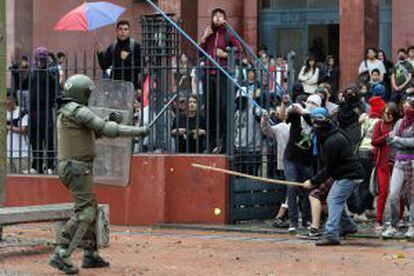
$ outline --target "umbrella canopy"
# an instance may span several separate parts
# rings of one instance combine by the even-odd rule
[[[68,13],[58,21],[58,22],[55,26],[54,30],[59,31],[92,31],[104,26],[112,24],[116,22],[118,18],[126,9],[120,6],[110,3],[101,1],[103,2],[94,2],[88,3],[86,2]]]

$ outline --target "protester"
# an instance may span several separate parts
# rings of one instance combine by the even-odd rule
[[[130,23],[126,20],[120,20],[116,26],[117,40],[110,45],[109,45],[105,51],[103,45],[99,42],[96,43],[98,61],[101,68],[104,71],[111,68],[111,77],[115,80],[122,80],[132,82],[135,88],[138,89],[138,79],[139,69],[141,65],[141,48],[140,44],[130,37]]]
[[[220,153],[224,151],[226,145],[227,125],[227,110],[228,106],[227,99],[228,95],[227,86],[227,77],[208,61],[206,62],[206,74],[203,91],[206,95],[206,109],[209,115],[207,128],[208,130],[208,152]],[[205,29],[200,42],[202,48],[223,67],[227,67],[227,61],[228,57],[227,48],[232,46],[237,48],[237,52],[241,53],[241,45],[233,35],[227,31],[225,26],[227,17],[226,13],[223,9],[217,8],[212,11],[210,25]],[[219,125],[218,129],[215,125]],[[216,140],[219,136],[219,141]]]
[[[324,238],[315,244],[319,246],[340,245],[339,236],[357,232],[357,227],[347,213],[345,206],[347,200],[353,192],[358,181],[363,178],[363,170],[362,166],[354,152],[351,142],[346,135],[334,125],[326,109],[322,108],[317,108],[311,114],[312,124],[316,132],[317,143],[322,150],[323,166],[313,178],[304,182],[305,187],[309,189],[313,187],[317,187],[324,182],[330,177],[335,181],[330,190],[328,196],[328,219],[325,228]]]
[[[321,83],[317,89],[315,90],[315,94],[319,95],[321,97],[322,101],[321,107],[322,107],[326,108],[331,115],[333,115],[337,113],[338,109],[339,106],[331,101],[332,95],[331,90],[331,86],[327,83]]]
[[[281,104],[276,110],[278,118],[280,122],[274,126],[270,126],[269,117],[267,113],[262,114],[261,122],[260,126],[263,134],[277,142],[277,170],[279,171],[279,175],[284,179],[284,174],[285,168],[283,159],[288,141],[289,140],[290,124],[286,123],[287,108],[289,101],[289,97],[283,97]],[[270,223],[271,226],[281,228],[288,228],[289,224],[285,220],[286,215],[288,208],[288,203],[285,195],[285,199],[281,205],[277,215]]]
[[[377,204],[377,210],[375,228],[376,232],[382,232],[384,224],[383,215],[389,191],[389,185],[392,168],[394,164],[394,154],[387,142],[387,139],[395,124],[399,117],[399,111],[398,106],[394,103],[388,103],[383,114],[383,118],[377,122],[375,124],[371,142],[374,156],[373,158],[377,172],[378,178],[379,192]],[[400,216],[402,216],[402,212],[400,212]]]
[[[344,101],[340,104],[336,118],[338,122],[340,129],[346,133],[352,144],[355,150],[356,151],[359,146],[359,143],[361,135],[359,119],[360,115],[365,112],[365,108],[361,100],[360,94],[356,86],[351,86],[345,90],[344,95]]]
[[[369,189],[371,173],[374,165],[373,152],[373,148],[371,144],[375,124],[381,120],[386,104],[380,96],[376,96],[369,99],[370,109],[369,114],[364,113],[360,116],[361,132],[361,137],[359,149],[359,156],[364,169],[365,175],[360,186],[359,184],[358,194],[360,205],[357,214],[355,214],[354,219],[360,221],[368,221],[369,216],[374,217],[375,213],[373,209],[374,198]]]
[[[285,176],[287,181],[302,182],[312,177],[312,152],[311,129],[311,124],[309,119],[305,112],[300,105],[296,104],[289,108],[287,122],[290,126],[289,139],[286,147],[284,156]],[[302,226],[305,227],[309,226],[311,219],[309,197],[309,192],[300,187],[294,186],[288,186],[287,191],[288,196],[289,214],[290,225],[289,232],[294,233],[296,232],[299,226],[299,205],[302,215]],[[308,107],[308,111],[313,108],[317,98],[321,101],[318,95],[313,95],[315,99],[310,99]],[[306,116],[306,120],[302,118]]]
[[[306,65],[302,68],[299,74],[298,78],[302,85],[303,85],[303,89],[306,94],[313,94],[317,87],[317,86],[319,79],[319,68],[317,68],[316,64],[316,60],[313,56],[309,56],[306,61]]]
[[[398,234],[398,228],[397,230],[400,214],[400,195],[403,194],[407,197],[410,203],[410,222],[408,230],[405,234],[405,237],[410,240],[414,240],[414,154],[414,97],[410,97],[404,102],[403,109],[404,117],[397,122],[387,139],[387,143],[396,151],[395,162],[391,178],[390,187],[390,194],[391,226],[381,234],[383,238],[392,238]]]
[[[29,94],[30,98],[30,113],[29,130],[30,142],[32,149],[33,158],[30,173],[44,173],[43,161],[46,157],[46,172],[53,175],[54,169],[54,124],[54,112],[56,97],[59,88],[57,67],[53,67],[49,68],[48,59],[49,53],[46,47],[38,47],[34,53],[34,67],[30,74]]]

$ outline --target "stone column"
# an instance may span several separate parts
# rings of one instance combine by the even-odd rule
[[[242,21],[243,31],[243,37],[246,42],[256,51],[258,42],[258,1],[244,0],[244,8]]]
[[[378,47],[379,41],[379,0],[340,0],[340,62],[341,76],[340,87],[344,88],[351,83],[356,81],[358,77],[358,68],[364,57],[364,52],[367,47]]]
[[[414,30],[412,27],[414,23],[414,19],[413,15],[414,11],[414,8],[412,0],[399,0],[397,1],[392,1],[392,41],[393,57],[396,58],[396,53],[399,48],[405,48],[414,45]]]

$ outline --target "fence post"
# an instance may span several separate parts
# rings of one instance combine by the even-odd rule
[[[227,79],[227,109],[227,126],[226,153],[229,157],[231,159],[234,154],[234,147],[233,143],[234,133],[234,122],[233,118],[234,110],[234,86],[233,82],[229,79]],[[235,47],[228,47],[228,66],[227,70],[231,77],[235,78],[235,67],[236,63],[235,58]]]
[[[3,126],[6,126],[6,118],[7,102],[6,97],[7,93],[6,74],[6,49],[7,45],[6,40],[6,16],[5,12],[6,6],[5,1],[0,1],[0,127],[0,192],[0,207],[2,207],[5,201],[6,173],[7,168],[6,157],[6,141],[7,129]],[[0,226],[0,242],[2,239],[2,229]]]
[[[287,58],[288,64],[288,89],[292,97],[292,91],[295,80],[295,75],[294,62],[296,53],[294,51],[290,51],[288,54]]]

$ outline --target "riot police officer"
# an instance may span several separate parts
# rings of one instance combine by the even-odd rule
[[[74,214],[66,223],[58,234],[55,252],[49,263],[52,266],[68,274],[77,274],[80,270],[70,262],[70,256],[77,247],[81,245],[84,249],[84,256],[81,268],[89,268],[108,267],[109,263],[99,256],[96,241],[95,224],[97,212],[97,203],[93,190],[93,164],[95,153],[95,140],[97,136],[116,137],[122,136],[127,137],[135,137],[144,136],[149,133],[149,127],[137,127],[119,124],[111,119],[105,120],[95,115],[87,106],[89,97],[94,88],[94,83],[90,78],[84,75],[74,75],[65,82],[61,108],[58,111],[57,123],[58,137],[58,169],[59,177],[63,183],[71,192],[74,202]]]

